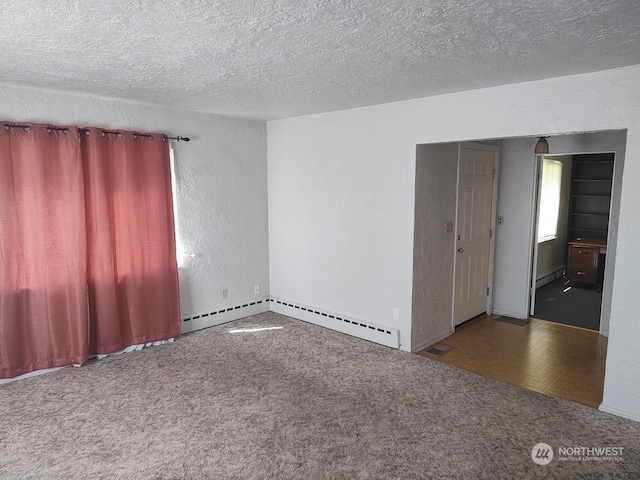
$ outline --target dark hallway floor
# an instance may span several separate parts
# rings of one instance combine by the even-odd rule
[[[560,278],[536,290],[535,312],[533,317],[563,324],[599,331],[602,296],[595,286],[584,284],[578,284],[565,291],[571,284],[565,285],[566,279]]]

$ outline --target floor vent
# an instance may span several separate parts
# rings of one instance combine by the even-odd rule
[[[296,304],[280,299],[271,297],[266,301],[271,303],[270,310],[302,320],[332,329],[378,343],[395,348],[399,348],[399,336],[398,329],[373,324],[352,318],[321,310],[307,306]]]
[[[426,348],[425,352],[431,355],[436,356],[441,356],[453,349],[453,347],[442,343],[438,343]]]

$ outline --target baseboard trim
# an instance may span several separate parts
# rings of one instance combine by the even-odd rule
[[[269,310],[268,301],[268,297],[265,297],[241,303],[216,310],[209,311],[190,314],[182,317],[182,332],[183,334],[237,320],[249,316],[265,312]]]
[[[640,415],[625,410],[612,407],[608,406],[603,403],[599,406],[599,410],[604,412],[635,421],[640,423]]]
[[[416,345],[412,345],[411,352],[416,353],[437,342],[449,336],[455,332],[454,328],[450,328],[446,330],[421,342]]]
[[[270,297],[267,302],[269,310],[300,320],[386,346],[397,349],[400,347],[399,334],[399,329],[380,325],[333,312],[306,305],[295,303],[276,297]]]

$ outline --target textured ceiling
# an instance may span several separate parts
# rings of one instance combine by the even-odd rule
[[[184,108],[259,119],[271,119],[421,97],[436,94],[610,68],[640,63],[640,0],[338,0],[248,0],[188,1],[120,0],[82,1],[4,0],[0,11],[0,81],[171,105]]]

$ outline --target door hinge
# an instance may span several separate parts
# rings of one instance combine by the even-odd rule
[[[489,293],[490,290],[488,286],[486,292],[487,290],[487,295],[488,297]]]
[[[493,178],[495,178],[496,174],[496,170],[494,167],[493,172]]]
[[[493,230],[491,229],[490,228],[490,233],[489,238],[492,238],[492,234]]]

